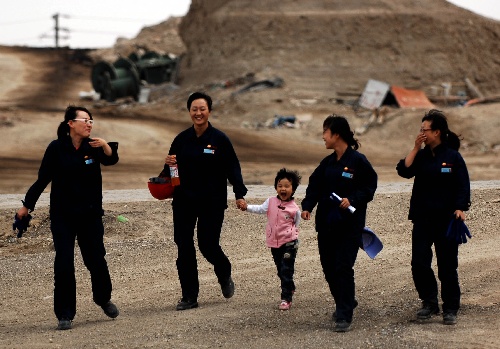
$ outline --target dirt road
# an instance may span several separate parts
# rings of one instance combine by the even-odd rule
[[[496,348],[500,346],[497,330],[500,325],[500,273],[498,267],[498,238],[500,191],[498,187],[487,189],[475,189],[467,223],[474,237],[460,248],[459,269],[462,291],[462,305],[457,326],[444,326],[439,315],[422,324],[413,320],[420,303],[412,282],[410,268],[410,238],[411,224],[406,218],[409,192],[380,192],[369,206],[368,223],[384,242],[383,250],[373,261],[361,250],[355,267],[357,298],[360,304],[355,312],[353,330],[345,335],[332,332],[331,316],[334,304],[322,274],[317,252],[315,232],[311,222],[302,222],[299,238],[301,242],[296,268],[297,291],[291,311],[278,311],[279,285],[271,255],[264,242],[265,217],[239,212],[230,200],[223,229],[222,244],[232,263],[236,290],[235,296],[229,300],[223,299],[211,266],[199,255],[200,289],[200,308],[181,312],[174,311],[180,293],[175,266],[176,250],[173,238],[170,201],[123,201],[105,204],[105,216],[107,257],[114,285],[113,299],[120,306],[121,314],[116,320],[109,320],[92,301],[89,277],[78,252],[76,259],[78,311],[71,331],[55,331],[56,321],[52,311],[52,266],[54,255],[51,242],[47,207],[42,204],[34,213],[33,225],[23,239],[15,239],[10,231],[12,209],[0,209],[1,227],[0,263],[2,267],[0,331],[0,348],[103,348],[288,348],[292,346],[304,348],[470,348]],[[117,215],[124,215],[130,221],[122,224],[116,220]],[[260,203],[264,200],[248,196],[249,203]],[[273,188],[260,188],[265,194]]]

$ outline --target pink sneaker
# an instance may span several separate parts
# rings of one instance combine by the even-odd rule
[[[281,302],[279,306],[279,310],[289,310],[291,306],[292,302],[287,301],[285,300],[281,300]]]

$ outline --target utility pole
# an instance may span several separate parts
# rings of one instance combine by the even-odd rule
[[[59,48],[59,13],[57,13],[53,15],[53,17],[55,21],[55,28],[54,26],[55,34],[55,47],[58,48]]]
[[[55,31],[55,47],[58,48],[59,48],[59,39],[67,39],[70,37],[66,35],[63,37],[60,36],[60,31],[64,31],[69,32],[69,29],[65,28],[61,28],[59,25],[59,17],[61,16],[58,12],[51,17],[55,20],[54,33]],[[68,18],[68,16],[66,15],[61,15],[64,17]]]

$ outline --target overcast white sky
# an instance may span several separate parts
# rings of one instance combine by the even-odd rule
[[[164,21],[171,16],[183,16],[188,12],[191,0],[156,0],[136,1],[84,0],[2,0],[0,11],[0,45],[47,46],[55,46],[54,29],[55,25],[54,14],[59,14],[59,27],[67,30],[60,30],[60,36],[59,45],[74,48],[96,48],[113,46],[118,37],[134,38],[143,27],[153,25]],[[500,0],[449,0],[450,2],[480,14],[500,21]]]
[[[60,37],[67,35],[67,39],[60,38],[59,45],[74,48],[87,48],[112,47],[118,37],[134,38],[143,27],[160,23],[172,16],[183,16],[188,12],[191,0],[152,0],[138,1],[124,0],[120,1],[96,0],[2,0],[0,11],[0,45],[55,46],[54,29],[55,25],[54,14],[59,13],[59,27],[68,31],[60,30]]]

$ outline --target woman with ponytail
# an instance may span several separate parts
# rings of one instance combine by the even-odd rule
[[[108,317],[115,318],[119,313],[117,308],[111,301],[112,286],[108,268],[105,258],[106,253],[103,241],[104,230],[103,223],[101,165],[115,165],[118,161],[118,142],[107,142],[101,138],[89,138],[94,124],[93,116],[85,107],[70,106],[66,109],[64,118],[57,130],[57,139],[52,141],[47,148],[39,170],[37,179],[27,192],[22,206],[16,213],[17,219],[21,220],[34,210],[37,201],[47,185],[51,182],[50,207],[51,230],[55,249],[54,274],[54,311],[58,321],[58,330],[70,330],[76,311],[76,285],[74,263],[75,240],[77,239],[84,263],[91,275],[93,299]]]
[[[415,177],[410,201],[409,218],[413,222],[412,241],[412,257],[411,264],[414,283],[423,306],[416,314],[418,320],[428,320],[433,315],[439,313],[438,296],[438,286],[432,267],[432,245],[434,245],[438,268],[438,277],[441,282],[441,293],[444,324],[451,325],[456,324],[460,301],[460,289],[458,277],[458,242],[454,239],[447,239],[446,234],[451,218],[465,221],[465,212],[470,208],[470,181],[466,165],[458,150],[460,146],[460,137],[449,129],[446,117],[441,111],[432,109],[423,116],[420,130],[415,140],[413,148],[405,158],[400,160],[396,168],[399,175],[407,179]]]
[[[354,266],[359,248],[362,244],[362,231],[365,226],[367,205],[373,198],[377,187],[377,174],[365,156],[357,151],[359,144],[350,128],[347,120],[344,116],[330,115],[323,122],[323,139],[327,149],[332,149],[333,153],[323,159],[310,177],[305,197],[302,202],[302,219],[309,220],[314,206],[318,206],[315,218],[315,228],[318,234],[317,239],[320,259],[325,278],[335,302],[336,308],[332,317],[335,322],[334,331],[339,332],[345,332],[350,330],[353,317],[353,312],[357,304],[355,297]],[[349,210],[350,205],[356,209],[352,214]],[[334,199],[333,193],[337,194],[341,199]]]

